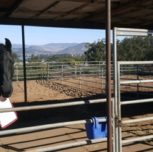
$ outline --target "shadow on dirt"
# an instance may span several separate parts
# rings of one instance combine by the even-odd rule
[[[62,103],[75,102],[83,100],[87,102],[87,104],[85,105],[74,106],[68,107],[54,108],[50,109],[34,110],[20,112],[16,112],[19,118],[17,122],[7,129],[15,128],[33,126],[46,124],[51,123],[63,122],[68,121],[72,121],[84,119],[88,119],[94,116],[101,117],[106,117],[107,110],[107,105],[106,103],[88,104],[89,100],[93,99],[106,98],[106,94],[98,94],[100,95],[91,96],[84,98],[79,98],[62,100],[58,100],[38,101],[26,103],[18,103],[14,104],[15,107],[19,107],[39,105],[45,105],[49,104]],[[125,117],[129,117],[137,115],[144,114],[152,113],[152,111],[153,103],[148,103],[142,104],[136,104],[123,106],[122,111],[122,116]],[[122,101],[127,100],[132,100],[149,98],[153,98],[153,93],[149,92],[145,93],[141,92],[137,93],[133,92],[127,92],[129,93],[124,93],[121,95],[122,99]]]

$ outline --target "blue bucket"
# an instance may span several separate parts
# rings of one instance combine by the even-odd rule
[[[100,122],[99,123],[98,118],[94,117],[92,119],[93,123],[86,123],[85,125],[87,136],[90,140],[91,139],[103,138],[107,137],[107,126],[106,122]]]

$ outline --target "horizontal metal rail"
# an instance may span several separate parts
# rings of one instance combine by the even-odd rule
[[[153,120],[153,117],[144,117],[146,118],[141,118],[129,120],[123,120],[122,123],[123,124],[135,123],[144,121],[148,121]]]
[[[121,81],[120,84],[132,84],[145,83],[153,82],[153,80],[130,80],[128,81]]]
[[[151,30],[143,29],[139,29],[125,28],[116,28],[117,30],[116,31],[116,35],[119,36],[144,36],[153,35],[153,31]]]
[[[0,113],[3,112],[8,112],[17,111],[21,111],[36,110],[42,109],[53,108],[66,107],[70,106],[74,106],[81,105],[90,104],[101,103],[106,102],[106,99],[96,99],[94,100],[82,101],[78,101],[66,103],[50,104],[45,105],[33,106],[18,107],[14,108],[10,108],[0,109]]]
[[[139,88],[144,88],[153,89],[153,86],[140,85],[139,84]],[[134,84],[133,85],[129,84],[129,85],[126,84],[121,86],[125,86],[128,87],[126,86],[136,88],[138,86]]]
[[[81,74],[81,78],[86,78],[86,80],[88,76],[89,78],[92,77],[93,79],[93,77],[101,80],[101,77],[100,79],[98,74]],[[67,80],[75,78],[76,80],[76,76],[79,76],[79,74],[76,74],[74,73],[70,75],[63,76],[64,80],[67,79]],[[104,78],[106,76],[101,75],[100,76]],[[59,77],[61,77],[60,75]],[[50,75],[51,75],[51,74],[50,73]],[[53,76],[52,75],[52,77],[53,77]]]
[[[86,145],[98,143],[107,141],[107,138],[99,138],[101,139],[88,140],[78,141],[65,144],[55,146],[51,146],[47,147],[34,149],[30,150],[26,150],[25,152],[42,152],[53,151],[62,150],[63,149],[76,147]]]
[[[122,144],[124,145],[136,142],[145,141],[145,140],[149,140],[153,139],[153,135],[147,135],[149,136],[144,136],[131,139],[122,140]]]
[[[51,72],[49,71],[50,73],[49,73],[50,75],[53,74],[54,75],[54,74],[60,74],[63,72],[59,71],[60,69],[58,69],[56,71],[54,70],[55,71],[51,70]],[[51,74],[50,73],[51,73]]]
[[[41,64],[39,63],[43,64],[47,64],[45,63],[53,65],[59,64],[63,64],[67,65],[68,64],[73,64],[70,62],[59,62],[61,61],[55,62],[50,62],[52,61],[44,62],[37,62],[39,61],[36,62],[32,61],[34,62],[29,62],[26,64]],[[76,65],[81,64],[86,64],[84,63],[89,64],[91,64],[89,63],[94,64],[105,64],[105,61],[75,61],[75,63]],[[24,63],[20,62],[16,62],[16,64],[21,64],[21,65]]]
[[[153,61],[119,61],[118,64],[123,65],[134,65],[141,64],[139,65],[149,64],[153,64]]]
[[[0,136],[8,135],[19,134],[31,132],[43,130],[54,128],[67,126],[69,125],[84,124],[88,123],[92,123],[92,120],[90,119],[86,120],[80,120],[76,121],[64,122],[51,124],[41,125],[36,126],[28,127],[13,129],[2,131],[0,131]],[[99,118],[99,122],[106,122],[106,118]]]
[[[153,86],[149,86],[139,85],[140,88],[145,88],[152,89],[153,87]]]
[[[122,100],[121,105],[128,105],[132,104],[145,103],[153,102],[153,98],[149,99],[145,99],[135,100],[123,101]]]

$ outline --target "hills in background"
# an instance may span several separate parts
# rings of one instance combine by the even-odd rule
[[[26,56],[37,55],[48,55],[63,54],[78,55],[82,55],[87,49],[87,47],[88,43],[47,43],[49,44],[41,45],[26,45]],[[22,55],[22,45],[20,44],[13,44],[13,53],[14,51],[17,55],[17,56],[21,57]]]

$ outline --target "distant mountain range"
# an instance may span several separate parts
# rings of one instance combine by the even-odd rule
[[[78,55],[82,55],[87,49],[87,47],[85,47],[89,44],[87,43],[47,43],[49,44],[41,45],[26,45],[26,56],[37,55],[48,55],[63,54]],[[18,56],[22,56],[22,45],[18,44],[13,44],[13,52],[15,52]]]

